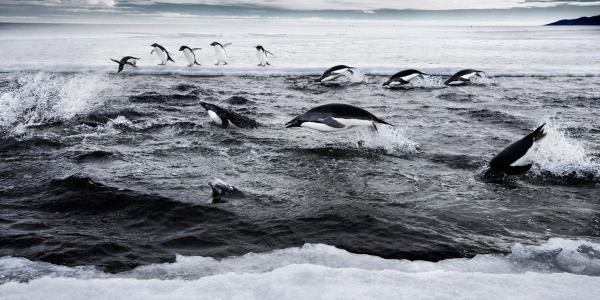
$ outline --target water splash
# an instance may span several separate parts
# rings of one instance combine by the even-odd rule
[[[69,119],[80,113],[89,111],[103,103],[103,97],[95,97],[109,87],[109,83],[103,75],[91,73],[83,74],[72,74],[68,75],[41,72],[37,73],[17,73],[0,92],[0,127],[11,134],[23,133],[27,126],[45,124]]]
[[[356,131],[359,140],[360,147],[375,150],[383,150],[386,154],[407,155],[417,153],[418,144],[406,137],[404,130],[400,128],[380,125],[378,127],[378,132],[374,132],[369,129]]]
[[[600,181],[600,163],[594,160],[586,151],[581,143],[571,138],[560,128],[550,122],[546,122],[545,131],[547,135],[542,139],[534,150],[532,158],[534,164],[531,170],[531,174],[535,177],[540,177],[548,179],[571,180],[579,180]]]
[[[443,78],[439,76],[427,76],[421,77],[419,76],[411,80],[409,84],[407,84],[407,87],[414,88],[424,88],[429,89],[442,88],[446,87]]]
[[[489,86],[492,85],[497,85],[497,82],[494,77],[491,77],[487,75],[484,73],[480,73],[481,75],[481,77],[477,76],[475,76],[470,80],[472,84]]]

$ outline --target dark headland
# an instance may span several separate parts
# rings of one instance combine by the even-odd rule
[[[545,25],[548,26],[557,26],[570,25],[591,26],[600,26],[600,15],[596,16],[588,17],[583,17],[576,19],[565,19],[561,20],[548,24]]]

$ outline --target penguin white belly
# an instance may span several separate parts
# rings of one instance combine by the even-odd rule
[[[319,131],[328,132],[341,131],[346,129],[346,127],[338,128],[332,127],[322,123],[316,122],[304,122],[299,126],[313,129]]]
[[[532,162],[531,160],[532,154],[535,144],[534,145],[528,149],[528,151],[523,156],[514,162],[510,164],[511,167],[515,167],[524,166],[531,164]]]
[[[223,122],[222,120],[214,111],[208,110],[208,114],[211,120],[220,126],[224,123]]]
[[[462,79],[466,81],[470,80],[472,77],[476,75],[476,72],[471,72],[473,73],[464,74],[466,75],[461,76],[461,80]]]
[[[393,81],[389,83],[388,86],[393,87],[399,86],[404,84],[403,83],[398,81]]]
[[[369,120],[357,119],[351,119],[335,118],[331,118],[338,122],[342,124],[347,128],[359,126],[371,126],[373,125],[373,121]]]
[[[258,60],[260,65],[266,65],[267,59],[267,57],[265,53],[261,51],[257,51],[256,54],[256,56]]]
[[[195,56],[194,55],[190,50],[186,49],[183,52],[185,57],[188,62],[189,67],[190,66],[194,65],[195,60]]]
[[[215,53],[218,62],[226,62],[227,56],[226,52],[225,52],[224,48],[223,48],[219,46],[215,46]]]
[[[163,63],[166,63],[168,58],[167,53],[159,48],[156,47],[155,49],[158,57],[160,58]]]
[[[419,75],[418,73],[416,73],[408,75],[400,78],[402,78],[402,80],[407,81],[407,82],[411,80]]]
[[[331,74],[321,80],[322,81],[331,81],[336,79],[342,76],[342,74],[338,74],[332,73]]]

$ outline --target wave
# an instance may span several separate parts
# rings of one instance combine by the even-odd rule
[[[79,114],[90,111],[104,103],[103,97],[97,96],[111,86],[103,74],[97,73],[71,74],[63,74],[39,72],[40,73],[17,73],[9,77],[6,83],[0,90],[0,128],[9,134],[23,134],[28,126],[36,126],[68,120]]]
[[[591,241],[553,238],[540,245],[514,244],[509,254],[483,254],[470,258],[449,259],[435,262],[384,259],[376,256],[355,254],[325,244],[310,244],[259,254],[252,253],[218,260],[210,257],[178,255],[175,262],[141,266],[129,271],[110,275],[87,266],[68,267],[13,257],[0,258],[0,277],[4,282],[0,289],[4,299],[104,299],[108,298],[153,299],[171,298],[184,299],[196,299],[199,295],[212,299],[262,299],[266,296],[275,299],[337,298],[344,299],[406,299],[457,298],[536,299],[594,298],[600,291],[600,261],[600,243]]]

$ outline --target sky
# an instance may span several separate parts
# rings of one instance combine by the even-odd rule
[[[595,15],[600,15],[600,1],[588,0],[374,0],[303,0],[299,1],[283,0],[0,0],[0,22],[51,23],[194,23],[194,19],[212,17],[303,17],[360,19],[395,19],[408,22],[441,23],[491,23],[535,25],[547,23],[559,19]]]

